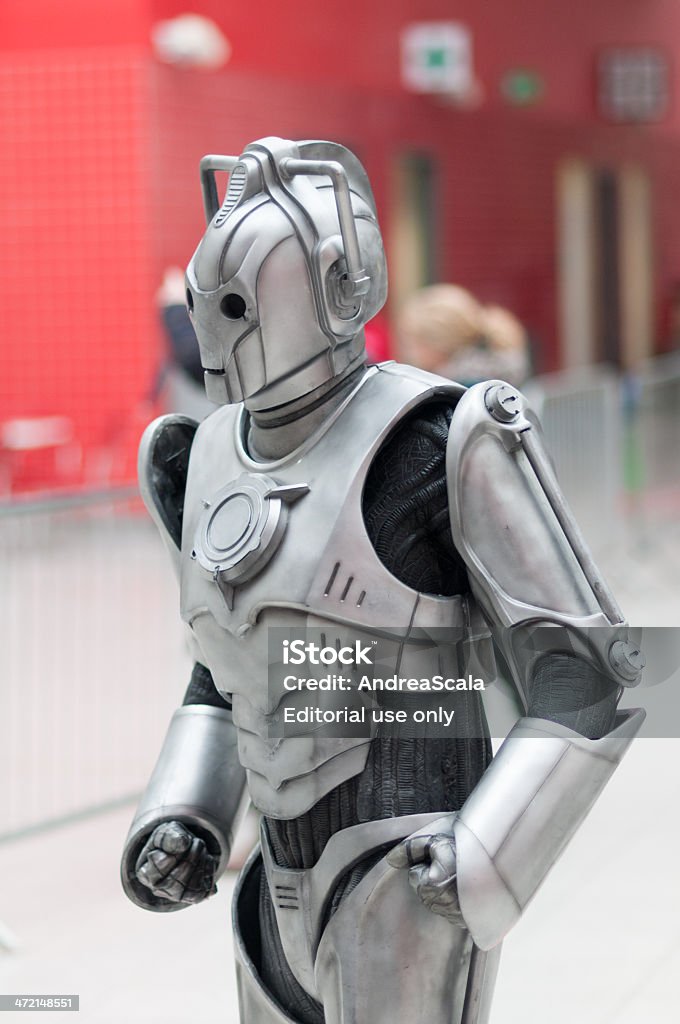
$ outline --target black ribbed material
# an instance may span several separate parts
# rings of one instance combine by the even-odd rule
[[[206,667],[197,662],[194,666],[189,684],[183,700],[183,706],[190,705],[207,705],[231,710],[231,703],[224,698],[216,689],[212,675]]]
[[[273,903],[263,869],[261,874],[260,885],[259,919],[262,954],[260,966],[260,974],[263,982],[269,992],[283,1009],[302,1024],[324,1024],[324,1014],[322,1006],[308,994],[296,980],[287,964],[280,941]]]
[[[590,739],[599,739],[612,729],[617,705],[621,691],[619,686],[609,678],[597,672],[588,664],[572,654],[557,653],[545,657],[538,663],[530,690],[528,714],[533,717],[548,719],[568,727]]]

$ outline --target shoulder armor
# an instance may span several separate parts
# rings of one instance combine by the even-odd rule
[[[539,422],[524,396],[513,387],[500,381],[489,381],[471,387],[461,399],[453,415],[447,449],[447,470],[453,539],[467,566],[472,589],[491,624],[497,627],[500,645],[521,690],[544,651],[546,635],[550,632],[550,650],[566,648],[586,658],[623,686],[639,682],[641,659],[635,644],[629,642],[625,620],[595,563],[561,491],[542,440]],[[561,636],[535,626],[562,626]]]
[[[169,550],[175,567],[179,570],[179,551],[181,543],[182,523],[190,451],[198,425],[196,421],[184,416],[173,414],[157,418],[146,428],[140,443],[138,459],[138,473],[140,492],[146,507],[157,526]]]

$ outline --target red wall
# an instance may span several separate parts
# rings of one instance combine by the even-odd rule
[[[680,223],[675,184],[679,162],[678,110],[659,129],[602,126],[594,109],[594,59],[600,45],[625,42],[662,43],[680,30],[680,5],[666,0],[604,0],[566,5],[536,0],[491,3],[396,0],[330,5],[301,0],[294,6],[198,0],[189,5],[220,20],[234,50],[228,67],[220,72],[182,71],[157,64],[150,51],[149,30],[154,21],[188,9],[174,0],[110,0],[105,8],[88,0],[6,0],[0,7],[0,115],[5,151],[0,167],[3,235],[1,340],[3,359],[1,419],[23,415],[68,414],[86,451],[85,478],[131,474],[135,440],[150,412],[146,401],[162,354],[153,297],[164,266],[187,261],[204,227],[196,169],[201,155],[209,151],[238,152],[245,143],[263,135],[334,138],[354,148],[364,160],[376,192],[384,231],[389,239],[388,177],[394,155],[416,149],[429,153],[437,163],[439,277],[468,285],[485,299],[503,302],[523,318],[542,343],[542,369],[557,365],[555,273],[555,170],[561,158],[574,155],[615,166],[629,159],[647,168],[653,183],[659,303],[680,275]],[[474,29],[476,70],[485,90],[485,102],[475,111],[458,111],[431,99],[403,94],[398,77],[398,29],[410,20],[441,17],[465,20]],[[499,82],[504,70],[528,65],[545,78],[545,99],[533,109],[511,110],[499,98]],[[48,481],[54,466],[48,458],[26,465],[25,479]]]
[[[8,51],[78,50],[87,47],[146,46],[152,13],[148,0],[29,0],[2,0],[0,7],[0,50]]]
[[[130,445],[121,439],[129,427],[132,406],[149,387],[156,355],[155,323],[151,301],[154,285],[150,260],[148,62],[136,49],[121,48],[17,54],[5,58],[0,75],[0,117],[5,154],[0,164],[0,195],[9,199],[1,211],[3,300],[0,327],[3,366],[1,418],[62,414],[72,419],[77,436],[89,450],[116,444],[122,451]],[[118,472],[129,473],[129,457],[121,455],[125,464]]]
[[[596,54],[602,47],[613,45],[654,45],[677,54],[680,35],[680,4],[675,0],[489,0],[349,0],[334,4],[310,0],[297,0],[294,5],[264,0],[255,5],[217,0],[149,0],[153,20],[184,13],[188,8],[206,13],[221,25],[232,46],[231,70],[262,73],[300,81],[326,83],[332,88],[344,80],[364,89],[401,95],[399,52],[399,35],[403,26],[416,21],[459,20],[472,28],[475,66],[488,104],[500,104],[499,83],[506,70],[525,66],[539,73],[545,82],[545,96],[536,116],[563,117],[597,120],[594,103]],[[675,107],[665,127],[680,128],[680,111]]]
[[[196,167],[202,153],[209,151],[237,152],[251,139],[274,133],[294,138],[327,136],[354,147],[367,167],[377,196],[383,230],[389,241],[388,174],[394,156],[413,150],[429,153],[437,162],[438,262],[440,279],[460,281],[487,300],[505,304],[522,317],[541,343],[540,369],[557,368],[555,253],[556,233],[555,181],[558,164],[566,157],[576,156],[610,167],[632,162],[647,169],[653,183],[658,297],[663,300],[673,280],[680,279],[680,214],[676,198],[677,169],[680,165],[680,140],[655,132],[650,146],[650,129],[598,126],[593,123],[552,119],[499,108],[467,112],[445,108],[424,97],[396,97],[386,93],[369,95],[354,87],[327,87],[321,97],[311,98],[304,83],[280,83],[260,75],[232,72],[224,76],[189,75],[166,68],[156,69],[158,178],[156,194],[157,266],[187,262],[204,227]]]

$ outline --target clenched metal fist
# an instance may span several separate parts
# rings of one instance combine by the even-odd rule
[[[452,834],[437,833],[429,835],[419,835],[404,840],[388,853],[386,859],[393,868],[409,868],[409,882],[425,906],[434,913],[444,917],[456,926],[466,927],[459,905],[456,883],[456,863],[455,840]]]
[[[176,903],[195,904],[216,893],[217,889],[214,881],[218,858],[210,854],[203,839],[196,837],[182,823],[171,821],[157,826],[147,841],[136,861],[135,870],[137,879],[155,895]]]

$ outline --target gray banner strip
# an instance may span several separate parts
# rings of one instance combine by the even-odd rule
[[[27,1011],[31,1012],[42,1011],[79,1011],[79,995],[71,994],[62,995],[48,994],[20,994],[0,994],[0,1011],[12,1011],[16,1012]]]

